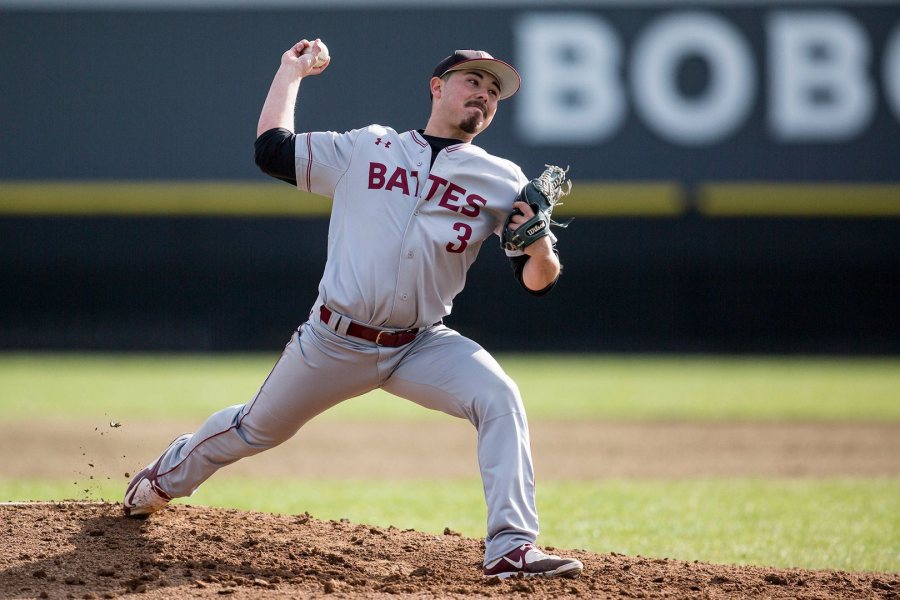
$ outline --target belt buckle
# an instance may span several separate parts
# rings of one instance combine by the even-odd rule
[[[380,341],[381,336],[384,334],[389,334],[390,332],[384,330],[380,330],[377,335],[375,340],[375,344],[378,345],[382,345]]]

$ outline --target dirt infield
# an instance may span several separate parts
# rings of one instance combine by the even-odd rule
[[[900,423],[670,423],[536,422],[531,428],[536,474],[542,480],[588,480],[610,477],[667,478],[704,477],[900,477]],[[241,477],[289,477],[343,479],[418,479],[426,473],[433,478],[472,478],[478,476],[475,429],[461,420],[415,423],[366,423],[313,421],[293,439],[273,450],[227,467],[227,475]],[[125,480],[124,473],[134,472],[155,458],[173,437],[198,425],[192,422],[144,423],[134,422],[111,428],[108,423],[37,421],[0,423],[0,455],[18,458],[0,463],[0,478],[61,478]]]
[[[588,598],[900,598],[900,575],[727,566],[576,551],[570,553],[585,562],[585,573],[578,579],[486,581],[480,574],[482,543],[447,530],[440,537],[414,531],[314,519],[307,515],[276,515],[176,505],[143,521],[122,518],[120,505],[109,503],[0,504],[0,598],[111,598],[136,594],[141,598],[307,598],[333,596],[343,598],[583,597]]]
[[[144,598],[222,597],[247,598],[529,597],[642,598],[900,598],[900,575],[732,566],[573,551],[587,566],[582,578],[571,580],[485,582],[480,573],[483,543],[448,531],[439,536],[414,531],[321,520],[305,515],[276,515],[178,505],[142,521],[121,518],[121,505],[109,503],[67,502],[0,504],[0,598],[110,598],[134,594]],[[559,423],[542,422],[531,427],[537,472],[542,479],[587,479],[613,477],[763,476],[767,477],[900,476],[900,424]],[[419,423],[313,423],[283,446],[229,467],[231,476],[256,476],[416,478],[426,472],[433,477],[476,477],[475,434],[467,423],[452,421]],[[0,455],[19,457],[0,465],[0,477],[29,477],[125,480],[125,475],[152,459],[172,436],[193,426],[185,423],[144,423],[45,422],[0,424]]]

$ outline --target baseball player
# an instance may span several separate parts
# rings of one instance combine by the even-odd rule
[[[215,412],[195,433],[180,436],[129,484],[124,497],[125,515],[145,516],[162,508],[173,498],[189,496],[219,468],[287,441],[306,422],[339,402],[380,388],[421,405],[469,420],[477,429],[479,464],[488,512],[483,575],[504,578],[515,574],[575,577],[584,569],[579,560],[546,554],[534,546],[538,530],[528,424],[518,388],[487,350],[441,323],[464,284],[466,273],[486,239],[499,235],[519,283],[537,296],[552,289],[561,271],[549,226],[553,204],[563,192],[564,172],[554,166],[530,182],[519,167],[472,144],[472,140],[489,126],[501,100],[514,95],[521,83],[515,68],[483,51],[458,50],[438,63],[430,80],[431,115],[424,129],[400,132],[377,124],[346,132],[294,133],[294,113],[301,80],[323,73],[330,61],[314,66],[321,42],[302,40],[284,53],[260,114],[255,160],[262,170],[305,191],[332,197],[326,266],[310,316],[292,336],[270,374],[251,401]]]

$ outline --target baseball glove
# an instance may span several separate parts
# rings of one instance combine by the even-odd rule
[[[533,179],[523,187],[516,200],[528,203],[535,214],[513,231],[510,227],[511,220],[514,215],[523,213],[515,208],[505,220],[501,240],[503,248],[510,251],[523,250],[541,238],[550,234],[550,225],[566,228],[571,220],[560,224],[552,219],[552,212],[557,205],[561,204],[558,200],[570,192],[572,186],[571,181],[566,178],[567,171],[557,166],[545,165],[546,168],[541,175]]]

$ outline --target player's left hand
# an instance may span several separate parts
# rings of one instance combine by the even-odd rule
[[[533,217],[535,213],[531,206],[527,203],[517,199],[512,205],[514,211],[508,225],[508,228],[513,231],[517,230],[522,224]]]
[[[558,223],[552,219],[552,213],[560,198],[571,191],[571,182],[566,179],[567,170],[557,166],[547,165],[541,175],[529,181],[520,191],[512,206],[512,210],[504,222],[501,237],[501,246],[508,251],[519,251],[532,256],[551,250],[552,243],[543,237],[552,237],[549,228],[553,225],[565,228],[569,223]],[[540,247],[529,252],[527,248],[541,241]]]
[[[507,228],[511,231],[514,231],[533,217],[535,213],[531,206],[527,203],[522,201],[515,201],[511,207],[514,209]],[[521,249],[525,254],[530,256],[552,254],[552,244],[549,237],[546,236]]]

